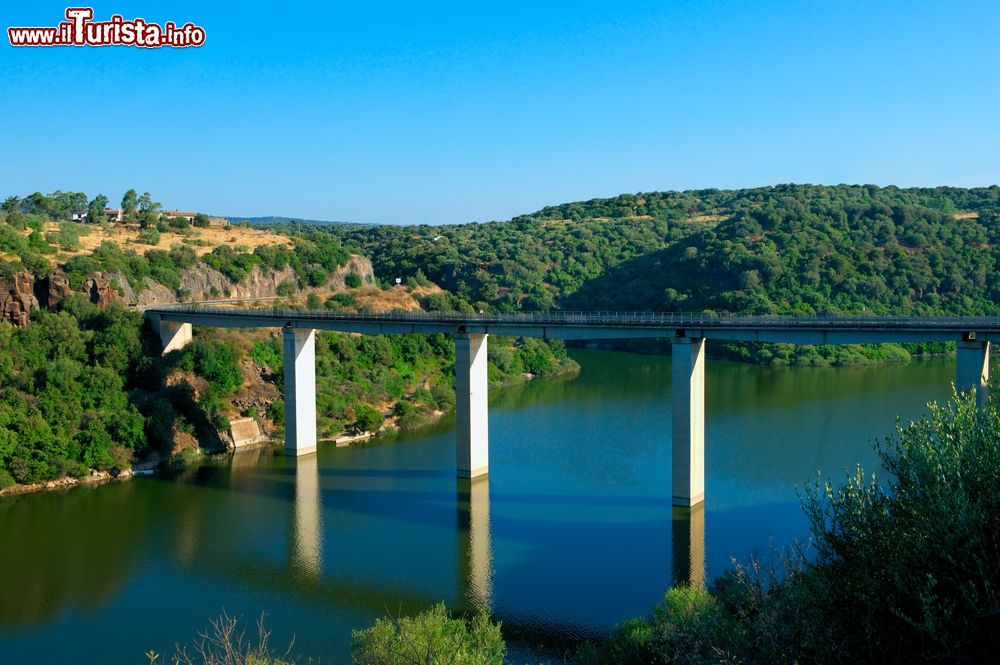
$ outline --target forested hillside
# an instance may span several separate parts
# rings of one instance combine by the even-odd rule
[[[899,189],[894,187],[786,185],[737,191],[710,190],[637,194],[550,207],[506,222],[441,226],[342,228],[323,229],[369,253],[380,275],[438,282],[478,308],[507,311],[551,309],[790,314],[992,314],[998,311],[1000,280],[996,268],[1000,244],[1000,188]],[[860,347],[808,347],[730,344],[714,351],[746,360],[773,363],[844,364],[907,359],[909,352],[946,351],[943,345]]]
[[[781,313],[795,312],[960,313],[995,312],[1000,298],[1000,279],[995,272],[1000,236],[1000,188],[899,189],[894,187],[788,185],[746,190],[708,190],[628,195],[551,207],[505,222],[440,226],[329,227],[324,230],[369,252],[378,275],[430,279],[474,304],[482,303],[503,311],[558,308]]]

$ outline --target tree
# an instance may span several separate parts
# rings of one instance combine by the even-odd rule
[[[206,214],[198,212],[195,216],[193,222],[194,226],[202,228],[208,227],[210,223],[209,218]]]
[[[54,219],[70,219],[74,214],[79,215],[87,211],[87,198],[85,194],[81,192],[63,192],[58,190],[49,195],[53,202],[52,211]]]
[[[124,195],[121,204],[122,209],[125,219],[130,220],[134,218],[138,205],[138,195],[134,189],[129,189]]]
[[[143,228],[147,228],[155,226],[158,222],[162,206],[159,202],[153,201],[149,192],[144,192],[138,200],[140,224]]]
[[[158,202],[153,201],[149,192],[144,192],[138,199],[138,209],[142,212],[144,212],[161,207]]]
[[[102,194],[98,194],[89,203],[87,211],[87,221],[91,223],[98,223],[105,220],[105,210],[108,203],[108,198]]]
[[[15,195],[11,195],[5,199],[2,205],[3,210],[9,214],[16,212],[20,209],[21,201],[19,197]]]

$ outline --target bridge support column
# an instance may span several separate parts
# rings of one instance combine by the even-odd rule
[[[456,347],[455,383],[456,391],[456,411],[457,475],[461,478],[472,478],[486,474],[488,470],[488,394],[487,371],[487,335],[459,333],[454,335]]]
[[[163,350],[161,354],[165,355],[173,351],[182,349],[185,346],[192,340],[192,325],[188,323],[169,321],[164,321],[159,316],[151,318],[151,323],[160,338]]]
[[[988,392],[990,342],[982,342],[974,341],[961,341],[957,343],[957,361],[956,390],[962,392],[972,389],[976,391],[977,404],[981,408],[986,405]]]
[[[315,453],[317,444],[316,425],[315,339],[315,330],[286,327],[283,330],[284,352],[285,414],[285,451],[288,456],[299,456]]]
[[[701,338],[674,338],[672,345],[672,491],[674,506],[693,506],[704,501],[704,430],[705,340]]]

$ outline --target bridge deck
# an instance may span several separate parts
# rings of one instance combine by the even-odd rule
[[[473,314],[424,312],[356,313],[269,309],[243,309],[190,306],[162,306],[146,309],[147,315],[158,316],[161,320],[219,327],[289,327],[371,334],[455,333],[459,332],[569,340],[647,338],[696,337],[719,340],[829,344],[969,340],[1000,341],[1000,316],[953,317],[887,316],[833,316],[712,315],[645,312],[543,312],[508,314]]]

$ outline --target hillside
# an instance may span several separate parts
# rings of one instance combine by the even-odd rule
[[[759,189],[648,193],[553,206],[506,222],[439,226],[328,228],[322,230],[367,252],[379,274],[436,282],[476,307],[511,311],[544,309],[690,311],[773,313],[964,314],[998,313],[1000,281],[996,268],[1000,246],[1000,188],[899,189],[894,187],[784,185]],[[905,358],[907,349],[768,348],[732,345],[717,351],[763,362],[859,363],[868,359]],[[941,351],[938,347],[908,347],[908,351]]]

